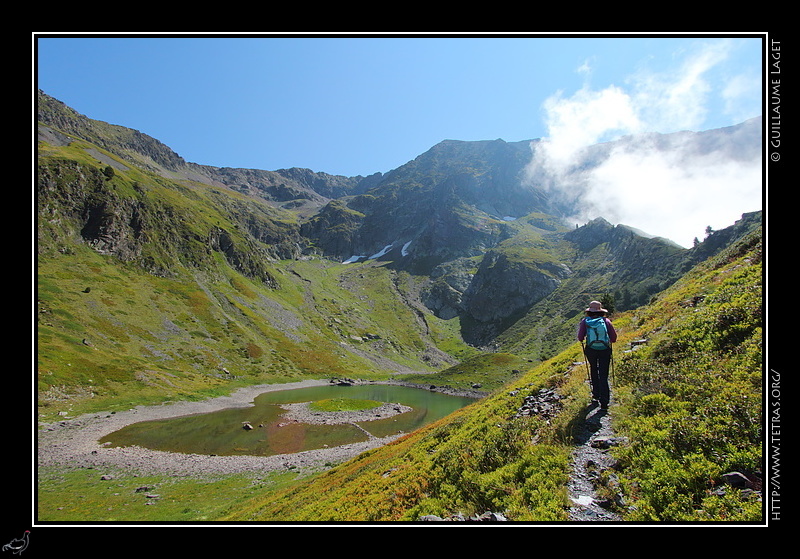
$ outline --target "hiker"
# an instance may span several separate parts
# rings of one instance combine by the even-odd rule
[[[610,391],[608,378],[612,353],[612,344],[617,340],[617,334],[610,319],[605,316],[608,311],[602,307],[602,303],[598,301],[591,301],[585,312],[586,316],[581,319],[578,327],[577,338],[583,343],[585,339],[584,353],[589,364],[592,393],[592,400],[600,403],[601,409],[607,409],[610,399]]]

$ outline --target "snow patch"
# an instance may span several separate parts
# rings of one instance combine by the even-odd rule
[[[370,256],[362,255],[354,255],[341,263],[345,264],[349,264],[358,262],[364,259],[374,260],[383,256],[389,252],[393,248],[396,243],[393,243],[386,246],[378,252]],[[408,249],[412,241],[407,241],[402,247],[401,252],[402,256],[406,256],[409,254]]]
[[[384,255],[392,248],[393,244],[389,244],[391,245],[386,245],[382,250],[372,255],[369,259],[376,259]]]

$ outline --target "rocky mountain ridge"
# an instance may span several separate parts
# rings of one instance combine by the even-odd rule
[[[40,90],[37,94],[37,107],[38,137],[53,142],[68,144],[74,138],[81,138],[113,153],[133,165],[144,168],[166,178],[194,181],[212,186],[219,186],[254,196],[279,206],[286,202],[295,202],[291,207],[295,209],[305,204],[316,208],[331,199],[364,191],[381,178],[380,172],[368,177],[345,177],[296,168],[273,170],[247,169],[209,166],[187,161],[160,141],[136,130],[95,120],[83,115]]]
[[[156,275],[170,277],[175,262],[205,270],[219,253],[236,270],[269,286],[276,285],[274,261],[320,257],[345,263],[375,262],[397,272],[409,272],[420,281],[419,302],[442,320],[459,319],[462,338],[475,345],[490,348],[520,324],[569,316],[589,299],[611,294],[620,310],[641,305],[701,259],[713,254],[760,223],[760,212],[749,214],[735,227],[714,234],[694,249],[683,249],[664,239],[648,237],[631,228],[598,219],[572,230],[559,219],[575,210],[549,190],[526,183],[532,142],[445,140],[398,169],[365,177],[341,177],[299,168],[270,171],[211,167],[187,162],[162,143],[137,131],[89,119],[40,91],[38,99],[39,140],[54,148],[68,148],[76,137],[90,143],[83,153],[96,163],[87,167],[52,159],[39,168],[39,216],[53,224],[68,215],[75,224],[72,238],[128,262],[135,262]],[[139,169],[175,183],[178,203],[152,198],[145,179],[134,181],[132,195],[111,189],[103,163],[121,173]],[[516,351],[546,356],[566,340],[566,333],[548,330],[549,343],[539,337],[528,342],[512,341]],[[211,205],[224,216],[199,231],[192,202]],[[65,233],[49,225],[40,228],[40,251],[49,246],[44,232],[61,239]],[[703,149],[714,149],[716,135],[710,132],[693,136]],[[604,144],[586,156],[585,165],[597,160]],[[208,188],[208,199],[198,197],[200,184]],[[658,137],[660,144],[668,147],[671,137]],[[64,176],[81,175],[78,181],[65,181]]]

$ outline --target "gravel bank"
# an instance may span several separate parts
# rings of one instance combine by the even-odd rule
[[[207,413],[226,408],[251,406],[255,397],[260,393],[330,384],[324,380],[308,380],[300,382],[276,385],[259,385],[240,389],[231,395],[200,402],[181,402],[155,406],[142,406],[123,412],[90,414],[41,426],[38,435],[38,466],[109,468],[114,467],[135,470],[139,472],[188,476],[247,472],[260,473],[283,469],[306,470],[312,471],[326,468],[327,464],[342,462],[370,449],[386,444],[401,435],[382,438],[371,438],[365,442],[297,453],[264,457],[254,456],[214,456],[163,452],[139,447],[108,448],[97,443],[102,437],[132,423],[199,413]],[[313,420],[299,405],[291,408],[291,420]],[[366,419],[362,416],[350,415],[342,420],[350,421]],[[389,406],[384,413],[393,413]]]

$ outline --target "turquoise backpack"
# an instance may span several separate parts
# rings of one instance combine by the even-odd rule
[[[598,317],[596,318],[585,318],[586,330],[586,347],[590,349],[600,350],[609,349],[611,348],[611,343],[608,334],[604,317]]]

